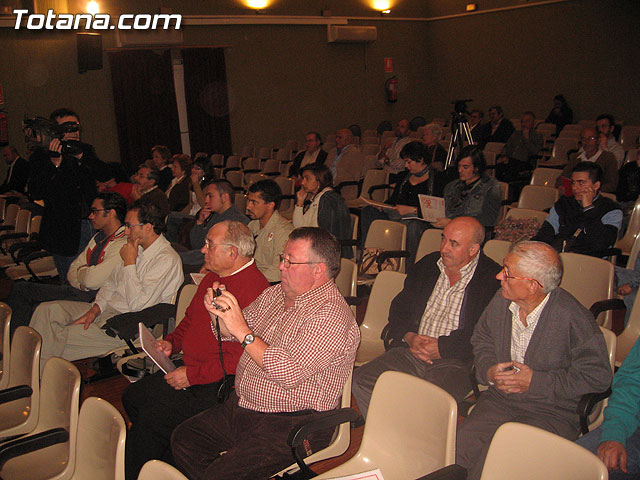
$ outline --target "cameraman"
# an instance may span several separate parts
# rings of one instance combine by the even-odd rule
[[[80,141],[81,126],[79,116],[71,110],[61,107],[50,114],[50,121],[57,125],[57,132],[48,145],[48,149],[38,148],[31,154],[31,173],[29,192],[33,201],[44,205],[43,218],[40,233],[40,240],[43,247],[52,254],[58,271],[61,283],[65,283],[68,269],[77,254],[82,251],[94,233],[88,218],[89,210],[97,192],[95,178],[97,172],[105,166],[98,158],[92,145]]]

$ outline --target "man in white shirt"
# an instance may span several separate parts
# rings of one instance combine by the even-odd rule
[[[67,301],[42,303],[35,311],[30,325],[42,335],[41,370],[49,357],[58,356],[71,361],[102,354],[123,344],[121,340],[108,336],[102,328],[108,319],[118,314],[139,311],[159,303],[171,303],[184,279],[180,258],[161,233],[164,226],[164,215],[153,205],[137,201],[127,213],[125,220],[125,230],[128,240],[120,250],[121,263],[116,266],[108,280],[97,293],[94,303]]]
[[[600,114],[596,120],[596,124],[599,136],[598,141],[600,148],[604,151],[610,152],[616,159],[618,169],[620,169],[624,162],[625,153],[624,149],[616,140],[613,134],[615,124],[614,117],[609,114]]]
[[[392,174],[397,174],[405,170],[405,160],[400,158],[400,153],[403,147],[413,139],[409,136],[410,132],[409,122],[406,118],[398,122],[395,131],[395,138],[389,140],[382,146],[377,158],[377,164]]]

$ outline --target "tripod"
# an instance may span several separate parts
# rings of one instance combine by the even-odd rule
[[[458,148],[460,152],[463,149],[465,140],[470,145],[475,144],[471,135],[468,121],[462,112],[453,112],[452,115],[451,129],[452,135],[449,144],[445,165],[445,170],[450,166],[454,157],[455,149]]]

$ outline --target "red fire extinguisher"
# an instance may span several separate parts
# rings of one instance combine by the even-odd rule
[[[397,102],[398,96],[398,80],[396,76],[389,78],[385,83],[385,88],[387,96],[387,100],[389,103],[393,103]]]
[[[0,146],[4,146],[8,145],[8,118],[4,112],[0,110]]]

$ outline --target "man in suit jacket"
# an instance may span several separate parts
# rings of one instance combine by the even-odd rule
[[[444,228],[440,252],[428,255],[415,264],[409,272],[402,291],[392,302],[389,313],[389,334],[392,348],[384,354],[354,371],[352,391],[362,414],[366,416],[373,387],[378,377],[386,370],[401,371],[425,379],[443,388],[460,401],[470,390],[469,374],[472,361],[470,338],[481,313],[499,287],[496,275],[500,270],[499,266],[480,251],[485,232],[484,227],[476,220],[470,217],[457,217]]]
[[[8,167],[7,175],[2,185],[0,185],[0,193],[3,193],[11,191],[24,194],[29,175],[29,165],[27,161],[19,155],[14,146],[5,146],[2,151],[2,157]]]
[[[359,181],[364,175],[363,169],[364,163],[364,157],[356,145],[352,144],[353,136],[349,129],[341,129],[336,132],[336,147],[330,151],[325,164],[332,171],[334,186],[346,181]]]
[[[485,145],[490,142],[495,142],[506,143],[515,129],[511,121],[505,118],[501,106],[494,106],[489,109],[489,114],[490,122],[484,125],[485,132],[481,139],[478,143],[484,148]]]
[[[535,426],[572,440],[579,435],[579,420],[576,409],[582,394],[605,391],[611,383],[612,373],[603,336],[589,311],[567,292],[558,287],[562,276],[562,265],[558,255],[552,247],[540,242],[522,242],[512,247],[503,262],[503,268],[498,275],[502,288],[488,305],[477,324],[471,340],[475,361],[476,374],[479,381],[490,386],[479,398],[476,406],[458,429],[456,463],[467,469],[469,480],[479,480],[491,439],[500,425],[507,422],[518,422]]]
[[[323,165],[327,158],[327,152],[321,148],[322,144],[322,140],[320,134],[314,131],[307,132],[305,139],[305,144],[306,150],[299,152],[294,159],[289,170],[289,176],[295,176],[299,175],[300,169],[307,165],[312,164]]]

